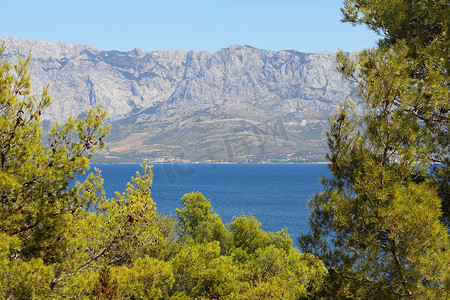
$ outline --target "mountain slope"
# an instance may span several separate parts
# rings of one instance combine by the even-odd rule
[[[129,52],[102,51],[90,46],[70,45],[59,42],[42,42],[25,40],[13,37],[1,37],[0,41],[5,41],[7,48],[5,59],[15,61],[18,54],[25,55],[31,50],[33,59],[31,68],[34,87],[42,87],[49,82],[53,105],[42,117],[49,122],[65,119],[69,115],[78,116],[97,103],[109,111],[109,120],[113,129],[106,150],[98,160],[138,162],[145,158],[155,161],[313,161],[322,160],[326,149],[324,131],[334,106],[348,96],[353,88],[352,84],[344,80],[336,70],[335,54],[330,52],[308,54],[291,50],[276,52],[257,49],[247,46],[234,45],[216,52],[206,51],[146,51],[135,49]]]

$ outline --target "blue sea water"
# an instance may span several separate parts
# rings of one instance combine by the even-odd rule
[[[309,228],[308,223],[309,210],[307,206],[308,199],[315,193],[321,190],[319,182],[320,177],[330,175],[326,164],[177,164],[154,164],[153,172],[152,197],[159,213],[176,216],[176,208],[183,208],[180,199],[184,194],[199,191],[210,200],[214,211],[219,214],[225,224],[231,222],[233,217],[243,214],[253,214],[261,223],[264,230],[275,232],[285,227],[294,240],[302,233],[307,232]],[[95,167],[101,170],[105,182],[104,186],[108,197],[113,197],[116,190],[122,192],[126,189],[126,184],[137,171],[142,171],[140,165],[134,164],[92,164],[91,169]]]

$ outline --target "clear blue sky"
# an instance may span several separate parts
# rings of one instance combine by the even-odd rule
[[[125,0],[118,1],[112,0],[0,0],[0,36],[9,35],[27,39],[47,41],[60,41],[73,44],[88,44],[103,50],[115,50],[128,51],[136,47],[146,50],[175,49],[184,50],[209,50],[216,51],[234,44],[249,45],[258,48],[277,51],[291,49],[305,52],[336,51],[340,48],[346,51],[356,51],[374,46],[379,36],[362,26],[354,27],[352,25],[340,22],[342,1],[336,0]]]

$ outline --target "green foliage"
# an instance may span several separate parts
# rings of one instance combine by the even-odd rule
[[[289,236],[286,229],[276,233],[262,231],[260,222],[251,215],[247,216],[234,217],[228,229],[213,211],[208,200],[199,193],[185,194],[182,200],[185,207],[177,212],[180,223],[181,236],[189,235],[184,240],[185,245],[172,262],[175,274],[175,288],[177,297],[236,299],[247,299],[251,298],[264,299],[269,298],[282,299],[293,299],[310,296],[320,287],[327,272],[322,262],[318,260],[309,254],[302,254],[292,247],[292,240]]]
[[[405,128],[409,128],[409,132],[405,131],[406,136],[411,132],[415,140],[412,145],[421,151],[422,156],[416,155],[415,159],[428,166],[433,171],[428,174],[429,178],[435,181],[442,202],[443,220],[450,229],[450,186],[449,130],[450,93],[449,88],[449,58],[450,39],[448,39],[448,16],[450,12],[450,7],[446,0],[424,1],[415,0],[411,1],[400,0],[392,1],[374,1],[346,0],[342,9],[344,16],[343,21],[350,22],[354,24],[365,24],[370,28],[385,35],[380,43],[378,58],[374,56],[362,58],[359,64],[367,75],[367,80],[363,78],[358,79],[351,75],[351,69],[347,69],[346,73],[358,82],[362,99],[377,87],[370,85],[371,79],[389,78],[392,74],[397,78],[397,82],[390,82],[394,92],[399,88],[398,92],[407,91],[406,95],[402,94],[397,94],[395,99],[389,101],[391,107],[396,110],[397,115],[402,114],[409,123],[404,123]],[[383,54],[390,51],[396,62],[383,61]],[[381,65],[386,65],[383,73],[379,73]],[[384,91],[388,91],[390,86],[384,85]],[[393,93],[387,97],[392,99]]]
[[[185,194],[181,200],[184,207],[185,208],[176,210],[180,225],[182,239],[192,239],[198,243],[203,243],[215,241],[220,242],[221,250],[222,254],[228,252],[230,241],[230,235],[219,215],[213,212],[210,203],[201,193],[197,192],[198,193]]]
[[[69,188],[69,182],[77,174],[83,173],[87,168],[88,158],[95,149],[103,146],[102,139],[109,130],[101,125],[106,112],[98,108],[90,111],[86,120],[70,119],[62,126],[54,126],[49,137],[51,141],[50,147],[46,147],[40,142],[43,137],[40,120],[41,112],[51,103],[45,87],[40,98],[35,95],[30,95],[30,77],[26,69],[30,62],[30,57],[26,59],[19,58],[19,64],[14,66],[14,73],[9,63],[3,61],[0,70],[0,196],[2,205],[0,211],[0,231],[10,236],[17,236],[22,242],[17,258],[24,259],[41,258],[47,263],[61,261],[60,250],[65,248],[67,241],[64,237],[68,234],[66,230],[77,216],[91,204],[76,197],[77,188]],[[3,51],[4,46],[0,50],[0,55]]]
[[[384,37],[380,42],[380,46],[391,46],[402,40],[406,41],[411,54],[416,59],[423,48],[433,43],[437,39],[448,44],[448,16],[450,12],[450,8],[446,0],[435,0],[431,1],[409,0],[382,1],[376,0],[344,0],[344,6],[341,10],[343,14],[343,21],[352,23],[353,25],[362,24],[380,34]],[[443,58],[448,57],[448,48],[443,47],[440,51]]]
[[[13,237],[0,233],[0,299],[43,299],[50,296],[50,284],[53,277],[53,272],[51,267],[44,264],[42,258],[36,258],[26,261],[16,259],[12,259],[12,256],[17,255],[20,248],[20,241],[17,237]]]
[[[271,298],[280,299],[297,299],[301,297],[311,297],[322,284],[323,278],[327,272],[322,262],[318,260],[310,254],[301,254],[298,250],[293,248],[288,251],[279,248],[272,244],[266,247],[258,248],[248,261],[243,262],[243,271],[240,279],[246,282],[251,282],[252,286],[242,295],[241,299],[250,299],[254,298],[261,299]]]
[[[378,49],[362,51],[354,62],[342,53],[338,54],[339,69],[343,75],[357,83],[359,98],[363,100],[364,111],[356,115],[352,102],[343,103],[338,114],[330,120],[331,128],[327,134],[330,153],[328,157],[333,178],[322,178],[324,190],[310,200],[311,213],[310,220],[312,232],[298,239],[302,250],[317,255],[329,268],[329,277],[320,294],[324,296],[336,295],[353,298],[448,297],[450,290],[450,255],[448,229],[449,223],[449,153],[448,124],[449,114],[448,63],[447,59],[448,39],[442,39],[446,31],[448,5],[442,6],[443,1],[345,1],[344,20],[367,25],[386,34]],[[422,25],[428,23],[433,25],[425,30]]]
[[[90,111],[84,119],[69,118],[65,123],[53,125],[47,135],[48,145],[41,143],[45,136],[41,129],[40,114],[51,103],[45,88],[40,98],[30,94],[30,78],[26,69],[31,60],[21,58],[13,70],[9,63],[1,62],[0,75],[0,299],[56,299],[65,298],[88,299],[219,299],[278,298],[293,299],[310,296],[320,287],[327,271],[320,261],[308,254],[302,254],[292,247],[292,241],[285,228],[276,234],[263,231],[259,222],[252,216],[242,216],[233,219],[229,229],[212,209],[209,201],[199,193],[186,194],[181,200],[184,208],[177,210],[178,221],[170,216],[159,215],[151,197],[152,169],[146,162],[142,165],[143,171],[132,178],[125,191],[110,198],[106,198],[100,171],[89,174],[85,182],[76,182],[76,175],[84,173],[89,167],[89,159],[96,149],[103,147],[103,139],[110,129],[102,125],[106,113],[98,107]]]
[[[135,259],[132,267],[123,266],[115,268],[113,271],[118,284],[119,295],[119,299],[168,299],[169,293],[174,282],[174,276],[171,265],[169,263],[147,256]]]
[[[92,285],[95,281],[104,286],[109,275],[105,265],[115,266],[130,265],[137,259],[148,256],[165,260],[173,254],[176,237],[174,220],[157,214],[154,203],[150,197],[152,178],[151,167],[144,163],[144,174],[137,174],[123,194],[117,194],[115,199],[108,199],[104,196],[103,181],[99,172],[89,175],[85,182],[72,184],[76,175],[84,173],[88,168],[89,159],[95,150],[104,146],[103,140],[109,129],[101,124],[107,113],[99,108],[89,111],[84,119],[69,118],[65,123],[52,126],[48,135],[48,146],[41,142],[45,140],[41,126],[40,117],[44,109],[51,105],[46,87],[40,97],[30,94],[30,79],[27,68],[30,62],[29,58],[19,58],[19,63],[13,67],[8,63],[1,60],[0,75],[0,219],[1,248],[0,283],[3,298],[52,298],[57,296],[82,298],[91,295],[91,291],[98,291],[99,295],[106,292]],[[2,45],[0,54],[5,50]]]
[[[271,245],[275,245],[279,248],[283,249],[287,251],[292,248],[292,240],[287,233],[286,228],[275,234],[261,230],[261,224],[254,216],[250,215],[248,216],[242,215],[239,217],[234,217],[230,225],[230,229],[233,235],[233,245],[235,248],[239,248],[252,255],[257,249]]]
[[[223,298],[235,292],[238,285],[236,280],[239,270],[236,265],[234,265],[231,257],[220,255],[220,244],[216,241],[211,243],[196,244],[184,247],[173,260],[172,264],[174,268],[175,278],[175,287],[177,292],[186,294],[194,298],[203,297],[216,299]]]

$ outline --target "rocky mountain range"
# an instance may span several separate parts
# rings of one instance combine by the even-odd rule
[[[69,115],[80,116],[97,103],[108,112],[108,122],[113,127],[105,149],[94,158],[99,162],[141,162],[144,158],[154,162],[289,162],[322,161],[327,150],[324,132],[328,126],[327,120],[333,112],[336,104],[348,97],[354,88],[353,84],[345,80],[336,70],[335,53],[330,52],[312,53],[303,53],[293,50],[275,52],[241,45],[234,45],[216,52],[206,51],[184,51],[172,50],[150,51],[135,49],[128,52],[112,51],[102,51],[91,46],[26,40],[14,37],[5,36],[0,38],[6,45],[5,59],[14,62],[19,55],[26,55],[31,51],[33,61],[30,67],[34,88],[37,92],[48,83],[53,105],[42,115],[45,123],[64,120]]]

